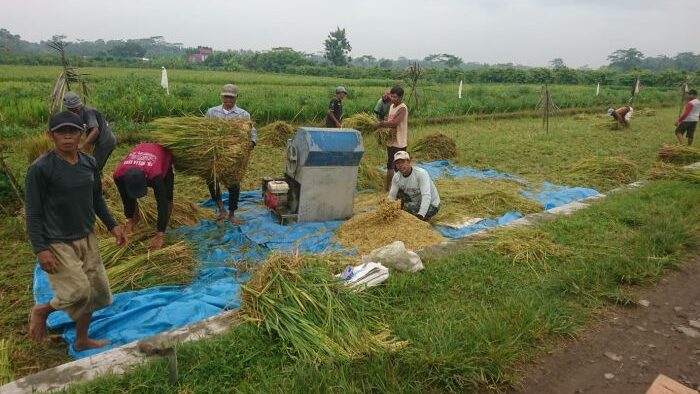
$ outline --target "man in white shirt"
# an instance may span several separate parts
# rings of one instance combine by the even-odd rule
[[[683,112],[675,124],[676,128],[675,133],[679,144],[683,144],[683,135],[685,134],[687,138],[687,144],[688,146],[692,145],[694,134],[700,115],[700,101],[697,97],[697,91],[693,89],[688,92],[689,101],[686,105]]]
[[[414,215],[423,221],[428,221],[438,213],[440,205],[440,198],[437,190],[427,171],[419,167],[412,166],[409,154],[405,151],[400,151],[395,153],[394,158],[394,163],[397,170],[392,179],[390,191],[387,198],[390,200],[400,199],[402,203],[402,209]]]

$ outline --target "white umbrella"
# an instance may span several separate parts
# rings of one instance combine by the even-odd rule
[[[167,71],[165,68],[166,67],[160,67],[162,68],[161,83],[162,88],[166,90],[166,94],[169,95],[169,87]]]

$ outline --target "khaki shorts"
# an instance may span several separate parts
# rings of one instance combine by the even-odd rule
[[[65,311],[74,320],[85,314],[104,308],[112,303],[112,296],[107,277],[99,252],[97,239],[93,233],[80,240],[49,244],[49,249],[54,255],[59,264],[58,272],[54,274],[47,274],[48,280],[56,296],[49,303],[53,308]]]

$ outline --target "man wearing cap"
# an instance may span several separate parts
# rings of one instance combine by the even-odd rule
[[[399,151],[406,151],[408,142],[408,109],[406,105],[403,101],[404,90],[399,86],[395,86],[390,91],[391,105],[385,121],[381,121],[377,124],[377,128],[392,128],[396,130],[395,134],[391,140],[387,142],[387,175],[385,181],[385,191],[388,191],[395,173],[394,155]]]
[[[93,108],[84,105],[77,94],[69,91],[63,96],[63,104],[66,109],[79,115],[81,118],[86,130],[86,139],[79,148],[81,151],[88,151],[92,150],[92,154],[97,162],[99,170],[102,171],[117,142],[116,138],[109,125],[102,114]]]
[[[220,94],[222,101],[222,105],[210,108],[205,115],[209,118],[215,118],[227,120],[238,118],[251,119],[250,113],[236,105],[238,95],[239,95],[237,86],[232,84],[227,84],[223,86]],[[238,200],[240,193],[240,183],[236,182],[228,185],[229,196],[228,203],[229,207],[228,218],[233,223],[240,223],[239,219],[235,218],[235,211],[238,207]],[[216,203],[219,211],[217,222],[228,216],[222,200],[220,187],[217,182],[210,180],[207,183],[212,200]],[[257,142],[257,130],[252,126],[251,139],[251,149],[254,148]]]
[[[342,103],[343,99],[347,96],[347,90],[342,86],[338,86],[336,89],[336,94],[330,101],[325,122],[326,128],[341,128],[342,126],[341,122],[343,114],[343,108]]]
[[[688,92],[688,98],[689,100],[685,107],[683,112],[675,124],[676,126],[675,134],[679,144],[683,144],[683,135],[685,134],[687,138],[687,144],[688,146],[692,145],[694,134],[700,115],[700,101],[697,97],[697,91],[693,89]]]
[[[153,188],[157,206],[158,217],[157,222],[157,233],[151,241],[149,248],[151,251],[159,249],[163,245],[165,238],[165,233],[172,210],[173,204],[174,176],[172,165],[173,161],[172,156],[165,148],[156,143],[143,143],[134,147],[120,163],[113,174],[114,181],[117,186],[123,204],[126,221],[125,231],[128,235],[138,223],[140,218],[137,199],[146,195],[148,186]]]
[[[29,336],[38,341],[43,341],[46,336],[46,321],[49,314],[56,310],[61,310],[67,313],[76,325],[76,339],[74,345],[76,351],[105,346],[107,341],[95,340],[88,337],[88,329],[93,312],[111,304],[112,297],[105,270],[100,257],[97,240],[93,232],[96,215],[116,238],[117,245],[126,246],[127,239],[121,228],[114,220],[103,197],[101,183],[101,173],[94,158],[78,150],[83,130],[83,120],[75,113],[64,111],[51,117],[48,134],[54,143],[54,148],[38,158],[29,166],[25,181],[25,202],[27,234],[41,269],[45,271],[55,295],[48,303],[35,305],[32,310],[29,331]]]
[[[411,165],[410,156],[406,151],[399,151],[394,156],[394,162],[398,172],[393,176],[390,190],[387,198],[390,200],[400,199],[402,203],[402,209],[425,221],[431,220],[437,213],[440,207],[440,198],[437,190],[427,171],[419,167],[415,167]]]
[[[631,118],[633,111],[632,107],[628,106],[623,106],[614,111],[613,107],[608,109],[608,115],[612,116],[616,120],[620,126],[629,127],[630,125],[629,121]]]
[[[378,100],[373,111],[378,120],[380,121],[384,121],[389,112],[392,101],[391,103],[390,89],[386,89],[383,94]]]

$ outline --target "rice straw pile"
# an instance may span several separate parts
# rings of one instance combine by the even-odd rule
[[[492,180],[464,177],[466,178],[455,178],[441,179],[435,182],[441,200],[440,209],[435,218],[437,222],[447,224],[457,224],[468,218],[480,218],[500,216],[510,211],[516,211],[525,214],[542,211],[544,207],[539,203],[524,197],[520,194],[521,187],[518,183],[506,180]]]
[[[8,383],[14,380],[11,367],[10,360],[10,356],[12,353],[12,341],[5,339],[0,339],[0,386]]]
[[[379,121],[373,116],[367,113],[362,112],[351,116],[343,120],[342,124],[343,128],[347,128],[354,129],[361,132],[363,136],[374,132]]]
[[[287,140],[295,137],[295,128],[289,123],[282,121],[277,121],[267,125],[259,130],[260,138],[260,143],[278,147],[286,147]]]
[[[242,310],[244,318],[255,323],[280,342],[286,352],[292,357],[302,360],[314,362],[353,360],[368,355],[387,352],[406,345],[402,342],[395,341],[391,336],[387,325],[378,319],[379,306],[374,298],[366,292],[359,292],[351,290],[338,281],[331,273],[329,267],[334,263],[321,256],[309,256],[273,254],[265,262],[252,272],[250,280],[242,287]]]
[[[658,159],[664,162],[679,164],[691,164],[700,161],[700,148],[683,145],[663,145],[658,152]]]
[[[700,169],[696,168],[692,169],[685,168],[675,165],[656,161],[658,162],[653,163],[648,172],[647,175],[649,179],[660,179],[677,180],[700,184]]]
[[[25,138],[21,141],[21,145],[26,152],[27,163],[30,164],[40,156],[49,150],[54,148],[54,144],[52,140],[44,133],[40,134]]]
[[[457,153],[457,148],[454,139],[442,133],[435,133],[424,137],[417,141],[416,144],[410,149],[415,153],[417,158],[428,161],[439,160],[446,160],[455,157]]]
[[[610,157],[594,157],[582,160],[576,163],[571,167],[570,172],[571,176],[576,180],[585,184],[600,184],[606,187],[613,187],[632,182],[636,180],[638,176],[638,165],[622,156],[612,156]]]
[[[365,189],[384,190],[385,179],[385,175],[380,172],[377,168],[368,164],[364,161],[362,161],[359,166],[358,175],[357,187],[361,190]]]
[[[517,228],[507,229],[499,229],[492,232],[488,239],[479,242],[487,245],[487,249],[493,253],[506,257],[511,258],[513,263],[526,264],[533,269],[535,264],[547,269],[549,260],[553,258],[564,258],[570,255],[570,250],[564,246],[554,243],[549,234],[541,230],[534,228]]]
[[[173,154],[175,169],[181,172],[228,184],[243,180],[252,149],[251,138],[251,130],[252,124],[250,120],[242,119],[224,120],[199,117],[158,118],[152,122],[153,129],[151,137],[165,147]]]
[[[361,254],[366,254],[377,248],[381,247],[396,241],[403,241],[408,249],[415,250],[438,244],[445,240],[430,224],[422,221],[407,212],[400,210],[400,201],[382,201],[377,210],[354,216],[340,226],[336,232],[336,240],[346,248],[354,248]]]
[[[377,144],[381,146],[385,146],[394,140],[396,135],[396,128],[385,128],[384,127],[376,129]]]

